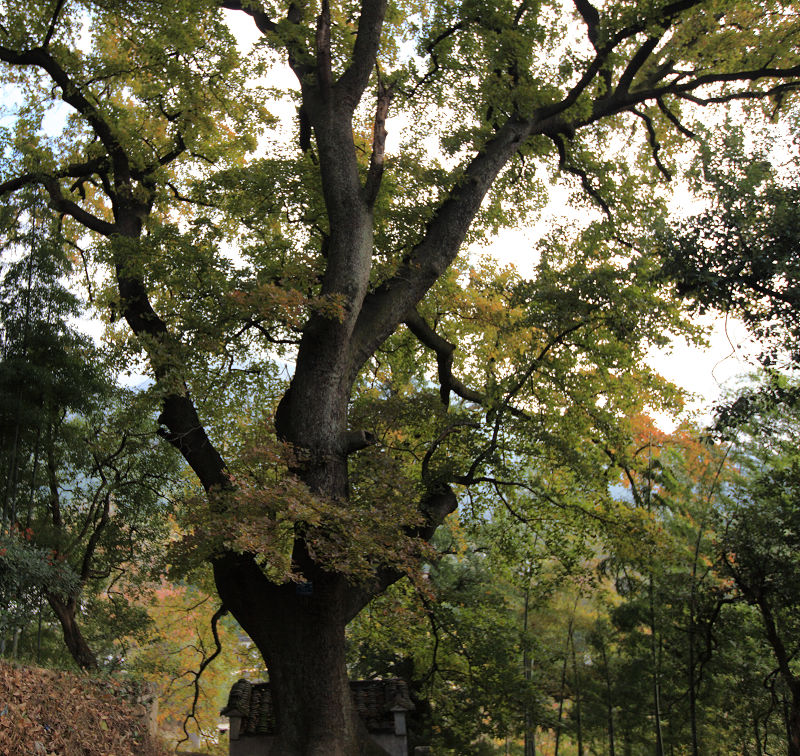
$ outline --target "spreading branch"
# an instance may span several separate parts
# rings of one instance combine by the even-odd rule
[[[251,2],[247,0],[220,0],[220,7],[230,10],[238,10],[250,15],[259,31],[265,35],[273,33],[278,35],[281,30],[279,26],[264,10],[262,5],[255,0]],[[307,62],[309,58],[309,51],[300,42],[300,36],[288,35],[282,40],[286,46],[288,64],[301,83],[306,75],[314,73],[313,67]],[[297,3],[290,1],[284,21],[295,26],[299,25],[301,18],[301,10]]]
[[[54,176],[45,174],[26,174],[0,184],[0,197],[13,193],[26,186],[34,186],[38,185],[44,188],[50,199],[50,207],[62,215],[67,215],[74,218],[88,229],[109,238],[117,230],[115,225],[97,217],[82,208],[75,202],[63,196],[59,182]]]
[[[671,173],[662,162],[658,154],[661,148],[661,146],[658,140],[652,120],[647,113],[634,108],[630,111],[643,120],[647,131],[649,145],[650,143],[652,157],[657,167],[668,182],[672,177]]]
[[[578,80],[560,101],[540,108],[528,120],[515,115],[508,118],[466,167],[460,180],[429,221],[422,239],[400,265],[395,275],[366,297],[354,331],[350,375],[355,376],[366,360],[398,325],[396,313],[411,311],[456,255],[491,183],[527,139],[537,135],[546,135],[556,143],[562,167],[580,178],[583,188],[610,217],[610,208],[592,185],[587,172],[567,163],[564,136],[570,137],[576,130],[645,102],[669,96],[690,93],[703,85],[733,81],[748,81],[769,76],[783,77],[797,75],[800,69],[766,69],[738,74],[712,74],[689,81],[672,82],[657,88],[630,90],[634,78],[644,67],[668,28],[680,14],[699,5],[702,0],[679,0],[664,7],[657,22],[664,31],[641,44],[610,96],[596,100],[588,116],[578,112],[568,117],[568,111],[588,89],[598,74],[603,72],[616,49],[625,42],[643,33],[654,24],[653,18],[641,18],[619,30],[599,49]],[[455,33],[462,27],[463,21],[442,32],[430,45],[433,50],[437,40]],[[582,6],[589,19],[593,18],[591,10]]]
[[[158,158],[157,162],[159,166],[163,167],[168,165],[178,158],[182,154],[186,151],[187,147],[184,141],[183,136],[180,132],[176,132],[175,141],[173,148]],[[143,177],[151,173],[153,169],[148,169],[143,175]]]
[[[353,107],[357,104],[366,88],[372,71],[376,61],[381,38],[382,27],[387,5],[387,0],[362,0],[361,9],[356,39],[350,64],[337,82],[337,89],[343,96],[347,97]]]
[[[735,72],[721,72],[704,74],[690,78],[688,73],[659,87],[637,90],[629,94],[627,106],[639,104],[649,101],[656,101],[669,96],[676,96],[698,105],[721,104],[743,99],[766,99],[800,89],[800,81],[791,81],[800,77],[800,65],[783,68],[766,67]],[[714,95],[703,96],[695,93],[706,88],[711,89],[716,85],[727,84],[753,84],[766,79],[778,80],[782,82],[766,89],[745,89]],[[593,121],[601,117],[603,112],[601,107],[593,117]]]
[[[57,0],[56,6],[54,10],[46,35],[42,43],[42,47],[45,48],[49,45],[55,31],[61,11],[65,3],[65,0]]]
[[[667,106],[664,102],[662,97],[654,99],[659,109],[678,131],[685,136],[693,140],[696,139],[696,134],[683,125],[678,118]]]
[[[565,342],[569,335],[586,325],[589,321],[581,320],[567,327],[549,339],[514,385],[509,390],[498,407],[491,409],[486,418],[494,421],[491,438],[482,451],[476,455],[465,478],[466,479],[475,479],[476,472],[480,466],[498,447],[503,418],[506,411],[513,416],[527,416],[523,412],[513,407],[511,403],[527,382],[539,368],[544,358],[552,349]]]
[[[149,201],[137,200],[130,189],[131,180],[137,179],[145,183],[146,177],[131,170],[131,162],[123,144],[119,141],[114,130],[82,89],[46,49],[40,48],[21,52],[0,45],[0,60],[13,65],[34,66],[44,71],[61,90],[61,98],[81,114],[105,148],[108,157],[69,167],[60,174],[29,174],[0,184],[0,192],[12,191],[31,184],[39,184],[45,187],[50,197],[51,206],[59,212],[71,216],[88,229],[106,237],[118,234],[134,238],[141,232],[143,214],[149,213]],[[169,394],[165,399],[160,420],[167,427],[160,433],[182,453],[207,489],[227,486],[224,462],[206,434],[187,388],[184,393]],[[169,358],[153,355],[177,352],[177,345],[169,333],[165,323],[154,310],[143,282],[128,273],[125,265],[119,260],[115,267],[122,310],[125,318],[135,335],[153,346],[151,359],[157,380],[162,380],[174,374],[174,367]],[[114,206],[115,224],[96,217],[62,194],[59,178],[69,176],[82,177],[96,171]],[[158,161],[161,166],[175,159],[186,148],[179,133],[174,148]],[[113,169],[114,184],[117,190],[125,188],[124,197],[110,184],[107,168]]]
[[[264,35],[276,31],[277,25],[266,13],[260,4],[253,2],[249,2],[243,3],[242,0],[221,0],[220,7],[225,9],[241,11],[251,16],[257,27]]]
[[[606,202],[591,185],[587,172],[567,163],[563,134],[570,135],[578,128],[627,109],[640,102],[670,93],[665,90],[629,93],[629,82],[645,63],[658,41],[652,37],[640,47],[636,59],[626,69],[614,95],[597,102],[589,116],[580,116],[571,122],[563,116],[592,83],[618,45],[642,32],[647,26],[642,20],[617,32],[605,46],[599,50],[580,78],[560,102],[540,108],[530,120],[511,115],[466,167],[464,178],[441,205],[427,226],[423,239],[402,263],[396,275],[366,297],[355,331],[351,374],[355,375],[366,360],[397,326],[396,312],[409,312],[454,258],[489,186],[527,138],[540,134],[548,135],[557,145],[563,168],[579,177],[585,190],[610,217],[610,210]],[[699,0],[685,0],[668,5],[661,16],[666,20],[698,4]],[[446,32],[456,33],[456,25]]]
[[[575,6],[587,27],[587,34],[593,46],[596,48],[600,18],[598,11],[588,0],[574,0]]]
[[[463,180],[450,193],[429,222],[423,239],[414,247],[393,276],[365,298],[354,329],[350,358],[350,375],[355,377],[366,361],[404,319],[404,314],[409,313],[444,272],[457,254],[482,201],[494,180],[529,134],[529,123],[517,118],[510,118],[465,169]]]
[[[441,69],[441,65],[436,50],[439,44],[467,26],[471,20],[464,19],[452,25],[444,30],[430,42],[426,46],[425,50],[431,59],[432,64],[428,70],[416,83],[410,92],[406,93],[407,99],[413,99],[419,90]]]
[[[99,218],[82,208],[75,202],[63,196],[59,182],[55,179],[50,178],[43,182],[50,198],[50,206],[60,213],[71,216],[86,228],[108,238],[118,231],[117,225]]]
[[[378,440],[376,436],[372,432],[363,430],[353,430],[346,433],[344,437],[344,449],[347,456],[368,447],[376,444]]]
[[[633,80],[648,60],[660,41],[662,35],[650,37],[643,43],[632,57],[624,72],[620,76],[615,94],[619,94],[626,95],[629,91]]]
[[[74,178],[79,179],[87,179],[94,175],[100,175],[108,172],[110,167],[107,157],[103,156],[80,163],[71,163],[61,170],[50,173],[40,171],[23,174],[0,184],[0,196],[13,192],[27,185],[42,184],[52,179]]]
[[[800,82],[785,82],[765,90],[741,90],[720,95],[702,96],[694,93],[694,88],[689,89],[675,90],[676,96],[698,105],[704,106],[718,104],[724,104],[736,101],[753,100],[782,99],[786,94],[800,90]],[[798,75],[800,75],[800,67],[798,67]]]
[[[41,47],[26,51],[18,51],[0,45],[0,60],[13,65],[33,66],[45,71],[61,91],[61,99],[72,107],[84,117],[102,143],[111,159],[118,180],[125,182],[130,180],[130,165],[126,154],[112,127],[105,119],[97,108],[87,97],[77,83],[56,60],[47,49]]]
[[[13,193],[27,186],[41,186],[48,192],[51,207],[60,213],[74,218],[88,229],[108,238],[117,230],[115,225],[92,214],[73,201],[63,195],[59,179],[68,178],[75,178],[81,181],[89,180],[92,175],[102,175],[108,167],[107,158],[103,157],[81,163],[70,164],[65,168],[54,173],[36,172],[25,173],[0,184],[0,197]]]
[[[559,167],[561,170],[576,176],[580,179],[583,190],[598,204],[609,219],[612,219],[612,214],[608,205],[600,194],[592,185],[587,171],[576,166],[568,161],[566,146],[564,140],[560,135],[557,134],[551,137],[557,149],[559,157]]]
[[[481,405],[485,404],[486,399],[484,395],[467,387],[453,375],[452,370],[454,352],[456,347],[438,334],[430,327],[416,310],[412,310],[405,319],[405,324],[418,340],[424,345],[436,353],[441,400],[444,406],[448,406],[451,391],[467,400]]]
[[[423,481],[428,485],[440,483],[430,473],[430,463],[434,455],[440,446],[449,436],[463,428],[479,429],[481,427],[477,423],[467,420],[458,420],[449,426],[431,443],[424,456],[421,463],[421,476]]]

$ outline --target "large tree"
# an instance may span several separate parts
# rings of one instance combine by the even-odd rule
[[[346,680],[344,630],[348,621],[422,556],[421,546],[458,503],[456,486],[499,488],[516,461],[533,457],[535,471],[561,465],[587,471],[603,464],[589,439],[611,433],[619,417],[636,402],[629,387],[647,343],[675,324],[636,248],[620,255],[607,241],[625,226],[594,235],[591,260],[575,263],[569,292],[559,282],[564,269],[546,259],[539,288],[499,272],[487,283],[458,260],[469,239],[525,217],[537,202],[538,166],[559,168],[610,215],[627,203],[646,215],[653,180],[670,172],[660,145],[689,134],[682,107],[786,99],[800,83],[799,24],[789,3],[686,0],[605,3],[401,2],[289,3],[225,0],[218,5],[248,17],[261,38],[243,62],[214,2],[126,2],[122,0],[4,1],[0,24],[0,60],[16,124],[3,133],[1,196],[38,186],[88,262],[110,272],[110,285],[96,299],[113,320],[120,316],[143,352],[162,402],[161,435],[180,451],[207,495],[207,514],[198,503],[196,549],[211,561],[220,598],[264,654],[273,687],[280,754],[352,756],[361,747]],[[275,122],[262,107],[268,95],[246,85],[247,74],[278,77],[291,70],[297,118],[288,124],[293,138],[262,141],[267,156],[244,163],[259,126]],[[273,416],[277,442],[264,431],[269,409],[237,424],[222,417],[250,392],[248,375],[281,358],[293,364],[292,376]],[[652,160],[636,188],[634,161],[610,155],[624,128],[637,125]],[[551,293],[546,327],[527,316],[534,289]],[[589,272],[623,298],[622,312],[608,312]],[[406,135],[401,148],[386,149],[390,115]],[[581,353],[589,341],[603,362],[588,369]],[[612,346],[623,333],[630,337],[627,351]],[[236,242],[238,257],[225,256],[226,242]],[[135,350],[128,351],[128,367],[138,366]]]

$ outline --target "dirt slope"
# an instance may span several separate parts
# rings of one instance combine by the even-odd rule
[[[15,666],[0,661],[0,756],[166,756],[167,752],[148,736],[144,707],[136,703],[136,691],[130,686],[109,678],[97,678],[57,671]]]

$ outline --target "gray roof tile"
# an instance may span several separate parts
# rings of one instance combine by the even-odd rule
[[[414,708],[409,696],[407,684],[398,678],[387,680],[373,680],[351,681],[350,685],[354,706],[369,732],[394,732],[394,711],[408,711]],[[225,716],[242,716],[240,735],[269,735],[275,732],[275,724],[270,683],[253,683],[241,678],[233,686],[230,692],[227,706],[220,713]]]

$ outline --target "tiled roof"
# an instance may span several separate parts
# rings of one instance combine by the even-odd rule
[[[353,703],[368,731],[373,733],[384,732],[394,732],[394,711],[409,711],[414,707],[409,697],[407,685],[403,680],[392,679],[388,680],[367,680],[350,682]],[[275,725],[270,683],[253,683],[241,678],[233,686],[230,692],[227,706],[220,713],[225,716],[242,716],[240,735],[269,735],[274,733]]]

